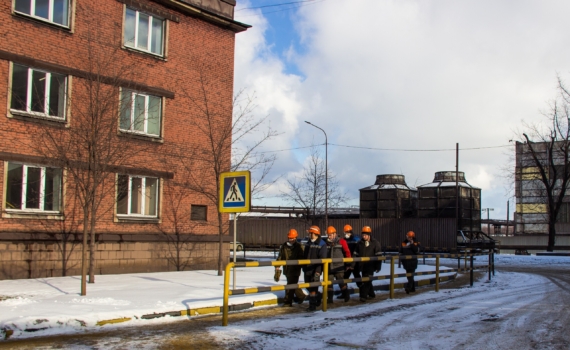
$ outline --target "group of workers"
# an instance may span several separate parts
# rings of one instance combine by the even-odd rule
[[[333,226],[329,226],[326,231],[326,238],[321,235],[321,229],[317,226],[312,226],[307,230],[308,240],[304,247],[298,240],[298,232],[292,228],[288,233],[288,239],[280,248],[277,260],[324,259],[329,258],[333,259],[371,257],[378,257],[383,255],[380,243],[372,237],[372,229],[368,226],[363,226],[360,237],[354,235],[351,225],[344,225],[344,237],[337,236],[337,231]],[[349,279],[352,274],[356,278],[370,277],[381,270],[382,260],[349,263],[335,262],[330,264],[328,274],[328,281]],[[415,284],[413,274],[417,267],[417,256],[419,245],[412,230],[406,234],[406,238],[401,244],[400,253],[404,255],[412,255],[412,259],[402,260],[402,264],[407,273],[413,273],[408,277],[408,282],[405,286],[406,293],[415,292]],[[308,265],[285,265],[282,270],[287,279],[287,284],[297,284],[302,270],[304,273],[304,279],[305,283],[320,282],[323,271],[322,264],[310,264]],[[303,303],[307,295],[300,289],[288,289],[286,293],[283,306],[292,306],[292,302]],[[361,303],[375,297],[375,292],[371,281],[357,283]],[[322,294],[318,292],[319,287],[308,287],[309,306],[307,311],[315,311],[321,304]],[[338,297],[346,302],[350,301],[350,294],[346,283],[339,283],[341,293]],[[328,303],[333,303],[333,284],[327,286]],[[276,265],[274,278],[277,282],[281,275],[281,268]]]

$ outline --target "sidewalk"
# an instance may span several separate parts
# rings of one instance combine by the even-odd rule
[[[223,304],[223,276],[217,276],[217,271],[192,271],[112,275],[97,275],[95,284],[87,284],[87,296],[80,296],[80,276],[0,281],[0,339],[9,338],[18,338],[90,331],[122,325],[132,325],[174,321],[173,317],[193,317],[201,315],[219,313]],[[273,279],[274,267],[263,267],[261,268],[237,268],[237,288],[243,288],[275,285]],[[230,312],[260,306],[275,305],[278,298],[284,297],[284,291],[267,293],[229,296]],[[417,272],[434,270],[433,266],[419,265]],[[389,274],[389,264],[383,264],[381,274]],[[417,281],[433,279],[433,275],[415,277]],[[388,284],[389,280],[374,281],[374,285]],[[403,283],[406,279],[398,278],[395,283]],[[286,284],[286,280],[283,275],[279,283]],[[405,273],[403,269],[396,268],[396,273]],[[455,275],[447,273],[440,276]]]

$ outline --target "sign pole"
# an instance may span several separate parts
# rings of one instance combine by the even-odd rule
[[[219,189],[220,187],[218,210],[219,213],[229,213],[234,215],[233,253],[233,289],[236,289],[236,270],[235,266],[237,257],[237,221],[238,213],[243,212],[247,212],[250,210],[251,196],[251,177],[249,171],[237,171],[235,172],[225,172],[220,174]],[[225,271],[229,273],[229,269]]]
[[[236,269],[235,265],[236,261],[237,245],[237,213],[234,213],[234,222],[233,243],[233,261],[234,265],[233,272],[233,289],[236,289]]]

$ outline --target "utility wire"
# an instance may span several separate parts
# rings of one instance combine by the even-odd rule
[[[306,6],[312,5],[326,1],[327,0],[306,0],[302,1],[271,5],[266,5],[269,6],[287,6],[284,4],[290,4],[289,7],[278,9],[271,11],[263,11],[262,13],[265,15],[273,13],[291,10],[300,8]],[[261,8],[267,6],[262,6],[258,7],[243,8],[233,11],[236,12],[248,9],[256,9]],[[241,18],[245,18],[250,17],[257,16],[257,14],[251,14],[247,15],[238,16]]]
[[[279,3],[275,4],[258,6],[252,7],[248,7],[237,9],[234,11],[237,12],[249,9],[258,9],[272,7],[276,7],[288,5],[304,3],[310,2],[314,2],[316,0],[304,0],[300,1],[296,1],[283,3]]]
[[[382,151],[407,152],[435,152],[456,151],[456,148],[442,149],[402,149],[380,148],[357,146],[336,144],[330,143],[327,145],[340,147],[360,149]],[[323,146],[326,144],[322,143],[309,146],[305,146],[285,149],[266,151],[255,152],[255,154],[274,153],[309,148],[315,146]],[[480,150],[487,149],[492,149],[499,148],[512,147],[512,145],[501,145],[497,146],[489,146],[479,147],[463,148],[459,148],[460,151]]]
[[[358,146],[344,145],[329,143],[329,145],[348,148],[366,149],[371,150],[389,151],[410,152],[433,152],[452,151],[456,151],[456,148],[442,149],[398,149],[380,148],[366,147]],[[474,147],[470,148],[459,148],[459,150],[475,150],[488,149],[499,148],[510,147],[513,145],[501,145],[497,146]]]

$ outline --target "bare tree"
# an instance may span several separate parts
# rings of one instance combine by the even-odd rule
[[[240,90],[229,102],[227,92],[220,93],[221,78],[213,76],[213,72],[227,71],[225,63],[207,55],[200,54],[193,57],[196,76],[195,84],[191,85],[193,90],[183,88],[189,84],[180,83],[184,96],[189,102],[188,110],[192,112],[190,120],[190,130],[202,141],[182,150],[176,156],[184,162],[186,178],[185,187],[188,192],[204,198],[211,206],[218,208],[220,193],[219,183],[221,174],[228,171],[247,170],[252,171],[252,193],[258,193],[267,186],[267,176],[275,160],[275,156],[257,152],[260,146],[277,135],[268,123],[268,116],[259,117],[255,113],[255,98]],[[215,219],[212,223],[217,229],[219,237],[218,275],[222,276],[225,263],[223,259],[223,237],[229,232],[228,216],[218,211]]]
[[[524,127],[525,131],[520,133],[519,138],[525,143],[517,143],[517,190],[522,197],[527,199],[524,205],[536,207],[532,211],[542,214],[548,227],[548,251],[553,251],[556,239],[556,223],[563,207],[568,185],[570,180],[570,92],[559,77],[558,85],[559,97],[551,103],[549,111],[544,114],[547,122],[533,124],[525,123]]]
[[[40,219],[39,221],[44,233],[52,240],[54,241],[61,260],[61,276],[67,276],[68,269],[75,266],[69,266],[69,259],[78,246],[78,237],[80,222],[78,212],[77,197],[73,196],[64,208],[64,220],[44,220]]]
[[[206,137],[207,142],[200,147],[192,150],[192,159],[186,163],[189,169],[195,170],[188,172],[186,187],[189,191],[204,197],[213,206],[217,208],[220,200],[220,177],[223,172],[250,170],[254,175],[251,186],[252,196],[267,187],[266,178],[275,160],[275,155],[269,155],[255,152],[263,143],[276,136],[276,132],[268,126],[263,130],[267,117],[258,118],[252,113],[255,107],[253,98],[247,96],[242,98],[243,92],[239,93],[233,100],[233,119],[231,123],[223,122],[211,107],[211,97],[205,89],[199,99],[190,99],[195,106],[199,108],[200,112],[193,121],[193,125],[200,134]],[[218,273],[221,277],[226,262],[223,261],[223,236],[227,234],[229,230],[227,215],[218,211],[214,224],[217,228],[219,237]],[[254,133],[259,137],[252,143],[241,143],[242,140]]]
[[[113,210],[116,180],[115,174],[131,164],[134,157],[147,151],[149,147],[147,142],[131,138],[120,139],[118,135],[120,129],[136,129],[142,120],[140,114],[130,118],[136,112],[132,110],[132,100],[134,91],[142,86],[134,82],[141,78],[132,65],[127,64],[119,57],[122,53],[120,48],[109,47],[104,39],[99,37],[99,23],[94,18],[83,37],[86,49],[82,69],[68,72],[73,76],[73,94],[67,93],[64,75],[60,77],[60,99],[65,101],[65,114],[73,116],[68,122],[68,127],[62,127],[47,123],[40,125],[40,131],[32,142],[31,148],[44,158],[46,164],[64,168],[72,190],[67,192],[68,196],[76,199],[81,210],[82,226],[82,266],[81,295],[86,295],[86,284],[87,266],[89,266],[89,283],[94,283],[97,223],[99,219]],[[89,265],[86,260],[88,237],[89,239]],[[53,111],[52,114],[61,112]]]
[[[326,197],[325,182],[326,165],[319,150],[316,145],[312,145],[310,149],[310,155],[307,160],[307,164],[303,170],[301,175],[287,179],[287,191],[282,191],[281,197],[288,202],[296,206],[308,208],[313,215],[319,214],[324,212],[325,202]],[[328,207],[337,207],[348,201],[348,195],[340,190],[339,183],[329,169],[328,180]]]
[[[188,193],[186,189],[187,185],[178,182],[174,180],[165,181],[163,196],[164,203],[168,203],[163,214],[162,223],[157,226],[159,230],[165,238],[167,243],[167,248],[164,253],[167,261],[171,265],[178,271],[182,271],[186,269],[190,262],[190,258],[187,253],[192,248],[188,233],[191,233],[197,225],[192,219],[192,211],[191,207],[187,206],[184,200]],[[184,179],[184,176],[179,177]]]

